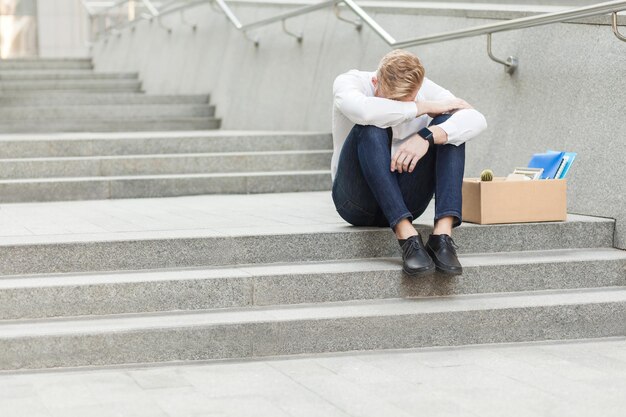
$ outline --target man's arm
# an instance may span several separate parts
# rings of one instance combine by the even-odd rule
[[[355,124],[364,125],[373,125],[381,128],[385,128],[397,125],[408,120],[414,119],[417,115],[417,106],[415,102],[404,102],[369,96],[365,94],[362,78],[351,70],[350,72],[339,75],[333,84],[334,104],[345,116]]]
[[[428,127],[433,133],[434,143],[440,145],[446,144],[459,145],[476,136],[486,129],[487,124],[483,115],[463,100],[457,98],[451,93],[428,79],[425,79],[421,91],[425,101],[418,102],[418,108],[433,117],[439,114],[451,112],[445,109],[453,105],[458,106],[449,119],[438,125]],[[418,161],[428,152],[428,143],[416,134],[400,146],[391,159],[390,171],[407,172],[412,172]]]
[[[459,107],[448,120],[436,126],[432,126],[429,128],[433,133],[436,144],[448,144],[459,145],[475,137],[487,128],[487,123],[485,117],[479,112],[471,107],[468,103],[461,99],[456,98],[451,92],[441,87],[428,79],[424,79],[424,84],[421,90],[425,101],[421,103],[421,107],[426,109],[431,117],[448,112],[440,110],[448,105],[438,105],[438,103],[448,102],[456,102]],[[417,106],[420,107],[419,101]]]

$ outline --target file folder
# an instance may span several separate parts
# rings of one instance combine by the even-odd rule
[[[528,165],[529,168],[543,168],[543,172],[540,177],[542,179],[554,179],[563,161],[564,152],[548,151],[550,152],[535,154],[533,155]]]

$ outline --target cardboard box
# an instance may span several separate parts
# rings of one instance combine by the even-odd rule
[[[565,221],[567,216],[566,191],[566,179],[556,180],[505,181],[505,178],[496,178],[492,181],[484,182],[477,178],[464,178],[462,191],[463,197],[462,215],[464,221],[481,224],[516,223],[554,221]]]

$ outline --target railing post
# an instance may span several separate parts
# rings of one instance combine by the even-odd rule
[[[612,15],[612,29],[615,35],[618,39],[623,41],[626,42],[626,36],[622,35],[619,31],[618,26],[618,17],[617,12],[613,12]]]
[[[487,50],[489,58],[496,62],[505,66],[505,72],[511,75],[514,73],[519,65],[519,59],[513,56],[509,56],[506,61],[500,59],[494,56],[492,52],[492,35],[490,32],[487,36]]]
[[[361,20],[357,18],[357,20],[352,20],[345,18],[341,16],[341,11],[339,7],[339,3],[337,3],[333,6],[335,14],[335,15],[338,20],[348,23],[354,26],[356,30],[360,32],[362,29],[363,25]]]
[[[282,26],[283,30],[286,34],[295,38],[299,44],[303,42],[303,34],[302,32],[298,33],[293,32],[289,30],[286,26],[286,19],[282,20]]]

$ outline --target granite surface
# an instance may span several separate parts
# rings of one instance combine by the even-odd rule
[[[625,43],[618,40],[607,25],[609,17],[605,16],[580,24],[566,23],[495,34],[493,41],[494,54],[502,59],[515,54],[520,60],[520,67],[512,77],[487,57],[485,36],[411,48],[425,63],[428,77],[471,103],[486,116],[490,128],[468,146],[466,176],[477,176],[484,168],[492,168],[497,175],[505,175],[518,166],[526,166],[532,154],[552,149],[578,152],[578,157],[568,179],[568,211],[618,219],[614,245],[626,249],[626,188],[624,164],[614,156],[625,154],[623,104],[626,100],[626,79],[620,70],[626,66]],[[167,24],[176,29],[169,35],[157,26],[142,22],[131,32],[95,44],[93,50],[95,66],[99,70],[141,71],[145,91],[153,93],[211,93],[225,128],[248,129],[331,131],[332,82],[337,75],[353,68],[374,70],[381,56],[389,50],[389,46],[366,27],[358,33],[351,25],[336,19],[331,10],[324,10],[289,20],[289,27],[305,33],[301,45],[274,26],[263,27],[253,34],[262,40],[259,48],[233,29],[223,16],[207,6],[194,8],[194,21],[199,28],[192,32],[181,26],[179,15],[168,16]],[[487,24],[520,15],[495,5],[460,5],[452,3],[424,6],[415,14],[410,13],[410,3],[389,7],[379,1],[376,9],[367,9],[379,24],[400,40]],[[234,4],[233,9],[242,22],[250,22],[293,9],[293,5]],[[157,45],[167,53],[153,54],[149,45]],[[532,12],[533,6],[522,5],[522,14]],[[216,56],[221,57],[221,66],[213,65]],[[434,9],[436,13],[425,13],[424,7]]]

